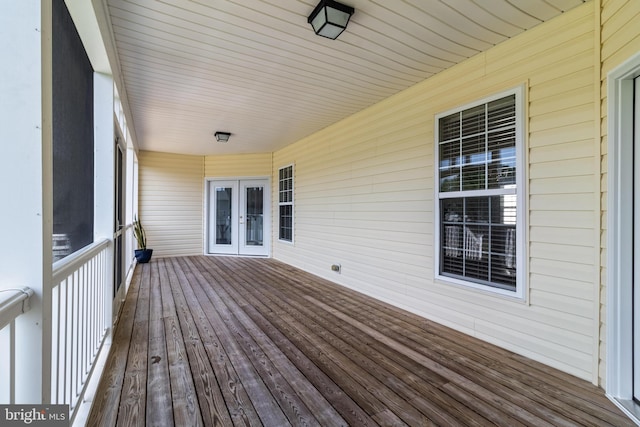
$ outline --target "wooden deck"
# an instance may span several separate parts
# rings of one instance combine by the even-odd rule
[[[113,346],[88,421],[88,426],[137,425],[169,426],[304,425],[337,426],[397,425],[484,426],[633,426],[597,387],[581,380],[316,277],[271,259],[199,257],[157,259],[138,267],[114,337]]]

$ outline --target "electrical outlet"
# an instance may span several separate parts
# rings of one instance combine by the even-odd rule
[[[338,273],[341,273],[341,265],[339,264],[334,264],[331,266],[331,270]]]

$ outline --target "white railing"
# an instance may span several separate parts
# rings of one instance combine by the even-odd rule
[[[16,384],[15,371],[16,349],[15,342],[16,338],[15,327],[15,319],[21,314],[30,309],[30,299],[33,294],[32,290],[26,287],[19,289],[8,289],[0,290],[0,379],[0,404],[15,404],[15,388]]]
[[[111,317],[112,271],[113,267],[109,240],[105,239],[74,253],[54,264],[53,269],[52,310],[51,397],[52,404],[68,404],[70,408],[70,419],[74,418],[85,391],[88,380],[93,371],[95,361],[106,339]]]

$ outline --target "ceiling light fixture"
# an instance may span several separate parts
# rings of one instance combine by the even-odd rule
[[[214,136],[218,142],[224,142],[224,143],[228,142],[229,139],[231,135],[231,133],[227,132],[223,132],[217,131],[219,132],[215,132]]]
[[[332,0],[321,0],[308,18],[308,23],[310,23],[316,34],[331,39],[335,39],[345,30],[351,16],[354,12],[354,8],[342,4]]]

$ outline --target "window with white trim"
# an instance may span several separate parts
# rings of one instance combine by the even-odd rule
[[[293,211],[294,205],[293,194],[294,196],[293,187],[294,183],[293,172],[293,164],[279,169],[279,240],[289,242],[293,242]]]
[[[522,89],[519,88],[462,108],[436,116],[437,193],[436,219],[438,223],[438,250],[436,255],[438,278],[513,295],[522,295],[521,262],[522,222],[522,140]]]

